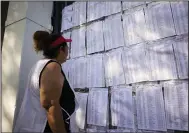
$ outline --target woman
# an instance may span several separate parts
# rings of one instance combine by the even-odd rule
[[[66,39],[60,35],[52,35],[45,31],[36,31],[33,36],[35,52],[42,51],[45,58],[37,62],[32,69],[29,75],[28,84],[24,97],[23,102],[14,127],[13,132],[46,132],[61,133],[70,132],[69,128],[70,116],[74,113],[77,102],[75,101],[75,97],[74,92],[71,88],[61,68],[61,64],[65,62],[68,54],[68,49],[67,42],[71,42],[71,39]]]

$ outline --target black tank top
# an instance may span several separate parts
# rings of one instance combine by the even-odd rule
[[[64,77],[64,82],[61,95],[60,100],[60,105],[63,109],[62,108],[62,113],[64,121],[65,127],[67,132],[69,133],[70,131],[69,126],[70,128],[70,122],[69,115],[70,115],[74,112],[75,108],[75,96],[70,86],[62,69],[62,67],[61,67],[61,71]],[[52,133],[52,131],[49,125],[48,121],[47,120],[46,126],[44,130],[45,133]],[[57,61],[51,60],[45,65],[44,69],[47,65],[48,64],[52,62],[56,62],[61,66],[61,63],[60,65]],[[41,78],[41,74],[40,76],[39,80]]]

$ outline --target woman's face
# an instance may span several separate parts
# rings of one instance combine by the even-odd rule
[[[61,50],[60,55],[63,63],[64,62],[65,62],[67,58],[68,54],[68,50],[69,48],[67,44],[65,47],[61,47],[61,48],[60,52]]]

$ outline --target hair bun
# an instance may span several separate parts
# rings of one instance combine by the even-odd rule
[[[50,41],[50,36],[49,32],[45,31],[37,31],[33,34],[34,46],[36,51],[41,51],[45,49],[43,48],[47,48],[43,45],[48,45],[48,44]]]

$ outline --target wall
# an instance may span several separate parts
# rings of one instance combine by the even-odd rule
[[[180,2],[76,2],[62,9],[62,26],[61,30],[64,36],[73,38],[70,47],[70,55],[68,60],[62,66],[63,69],[71,85],[77,92],[77,98],[79,99],[80,107],[78,111],[72,116],[71,123],[71,130],[74,132],[124,132],[178,132],[175,130],[188,131],[188,109],[186,108],[188,104],[187,100],[188,96],[188,54],[187,50],[188,44],[188,4]]]
[[[4,38],[2,52],[2,63],[3,61],[2,68],[2,132],[12,132],[13,122],[14,115],[16,120],[16,118],[19,111],[20,106],[22,102],[23,96],[27,82],[27,78],[29,73],[29,71],[34,63],[42,57],[41,54],[36,55],[35,51],[33,49],[33,45],[32,37],[33,33],[37,30],[51,30],[51,20],[52,6],[52,2],[10,2],[9,5]]]

